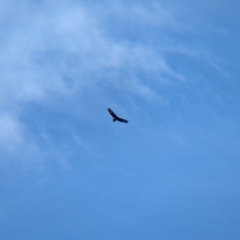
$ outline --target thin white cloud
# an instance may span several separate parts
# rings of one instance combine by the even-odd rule
[[[178,13],[177,8],[172,7],[168,9],[157,3],[152,3],[147,6],[136,3],[128,5],[121,2],[111,4],[112,7],[89,5],[72,1],[68,2],[46,1],[35,2],[10,0],[1,2],[1,27],[1,37],[0,42],[2,47],[0,51],[0,104],[2,111],[0,118],[0,123],[7,126],[9,130],[1,134],[1,139],[8,138],[8,142],[24,140],[24,123],[20,121],[19,116],[24,115],[24,104],[31,102],[40,102],[52,98],[73,96],[88,87],[94,86],[100,82],[107,82],[111,86],[119,89],[129,94],[140,96],[144,99],[157,101],[162,104],[167,104],[168,100],[159,95],[151,83],[141,78],[137,73],[142,72],[156,75],[158,83],[164,84],[169,81],[166,76],[182,80],[183,76],[174,70],[167,64],[161,51],[155,51],[154,46],[146,45],[142,42],[129,39],[115,39],[108,27],[111,21],[126,21],[139,28],[144,25],[162,29],[178,29],[180,25],[176,19]],[[13,113],[7,124],[6,116],[10,108]]]
[[[18,121],[17,121],[16,117],[6,113],[2,113],[4,114],[0,114],[0,141],[1,145],[11,149],[12,145],[19,144],[21,144],[23,141],[23,130],[20,122]]]
[[[79,147],[84,149],[86,151],[91,155],[94,157],[96,156],[94,147],[90,144],[85,141],[86,140],[81,139],[81,138],[78,134],[74,133],[72,134],[73,136],[73,138],[76,143]]]

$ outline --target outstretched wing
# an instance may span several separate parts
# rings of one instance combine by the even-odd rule
[[[118,117],[117,120],[124,123],[128,123],[128,120],[121,118]]]
[[[115,119],[119,119],[119,117],[109,108],[107,109],[111,116]]]

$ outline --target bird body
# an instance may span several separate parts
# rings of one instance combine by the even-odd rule
[[[109,107],[108,109],[107,109],[110,114],[113,118],[113,122],[117,121],[125,123],[128,123],[128,120],[118,117]]]

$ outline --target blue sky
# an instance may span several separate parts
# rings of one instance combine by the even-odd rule
[[[240,48],[239,17],[240,3],[236,1],[188,1],[100,1],[74,1],[1,0],[0,5],[0,157],[0,235],[2,240],[13,239],[37,240],[44,239],[124,240],[129,239],[204,240],[220,239],[237,240],[240,236],[240,177],[239,173],[240,165],[240,73],[239,68]],[[113,123],[106,107],[111,107],[118,115],[128,119],[130,124]]]

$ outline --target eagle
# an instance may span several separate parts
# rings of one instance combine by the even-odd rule
[[[108,109],[107,109],[110,114],[113,118],[113,122],[116,121],[123,122],[124,123],[128,123],[128,120],[118,117],[109,107]]]

